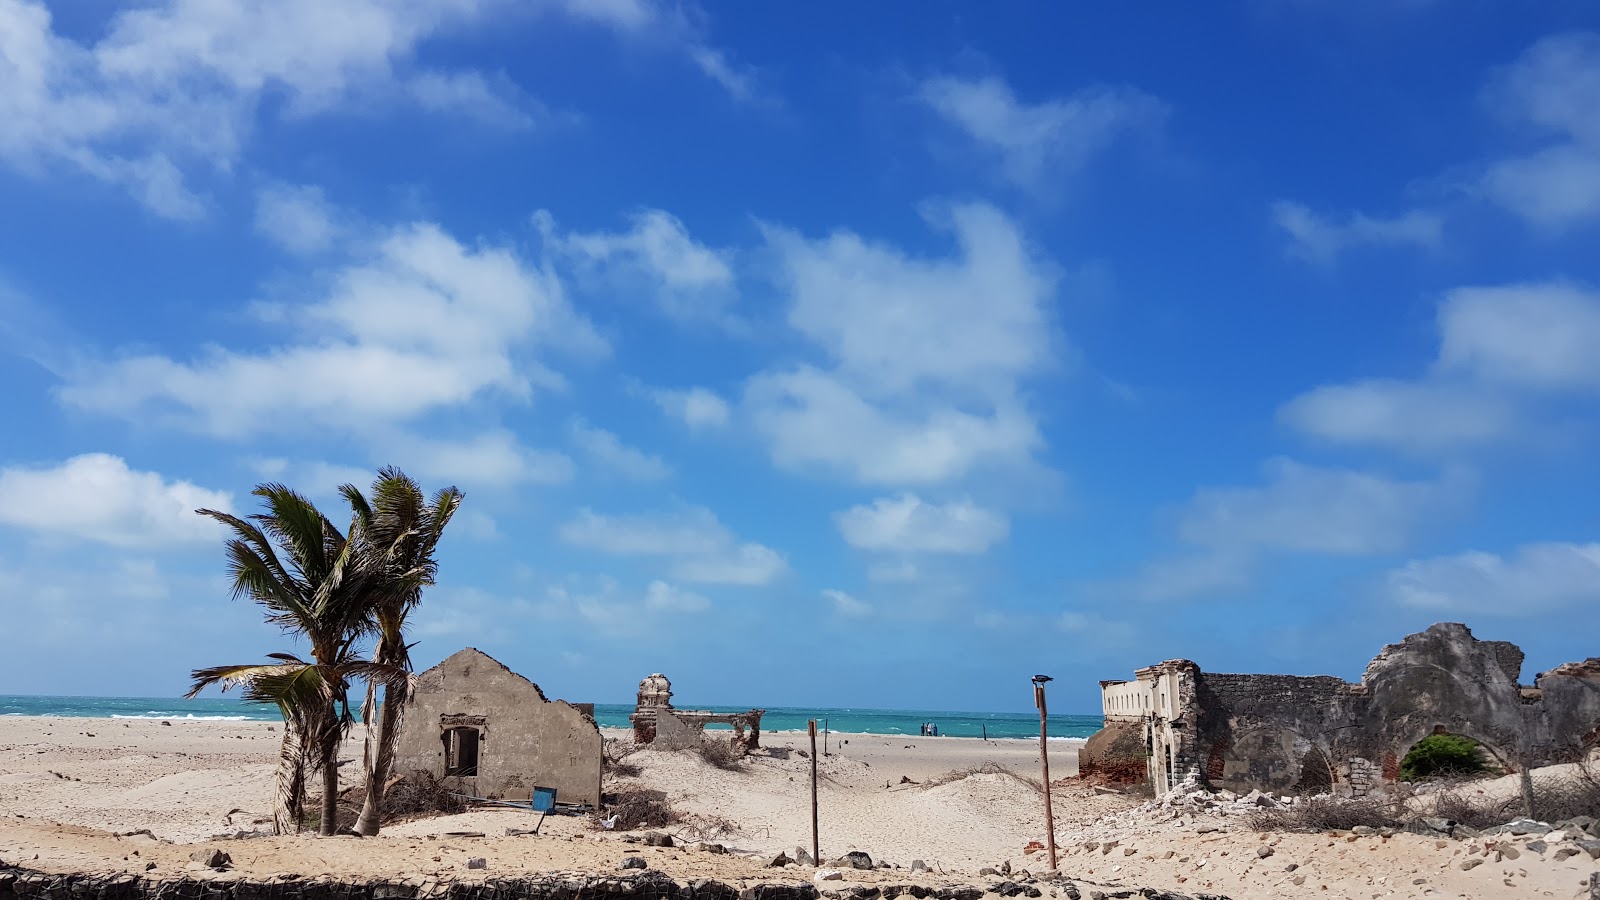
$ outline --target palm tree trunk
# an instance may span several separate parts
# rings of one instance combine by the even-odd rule
[[[338,804],[338,756],[339,742],[336,730],[331,738],[324,743],[323,764],[323,792],[319,825],[319,836],[331,836],[336,833]]]
[[[366,790],[362,811],[355,827],[356,832],[364,836],[376,836],[381,828],[383,795],[393,766],[396,740],[408,689],[404,681],[386,685],[384,698],[380,706],[374,732],[370,731],[367,736],[366,770]]]
[[[342,741],[341,719],[336,703],[330,702],[328,708],[322,711],[322,719],[318,730],[316,746],[323,777],[323,791],[318,832],[320,836],[333,836],[337,830],[338,792],[338,759]]]

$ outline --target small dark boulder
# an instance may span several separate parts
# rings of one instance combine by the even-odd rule
[[[197,850],[190,854],[190,859],[213,869],[221,869],[231,866],[232,862],[231,857],[226,852],[212,848]]]

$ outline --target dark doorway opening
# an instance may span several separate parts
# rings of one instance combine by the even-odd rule
[[[447,729],[443,734],[445,749],[445,775],[450,776],[476,776],[478,771],[481,734],[477,728],[464,726]]]

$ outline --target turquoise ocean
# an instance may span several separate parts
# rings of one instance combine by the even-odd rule
[[[938,710],[913,710],[768,708],[762,722],[762,732],[804,731],[810,718],[833,733],[919,736],[922,723],[935,723],[943,737],[1037,738],[1039,725],[1036,713],[991,713]],[[106,718],[202,719],[248,721],[281,721],[276,708],[231,698],[134,698],[0,695],[0,715]],[[1083,739],[1102,727],[1100,715],[1050,715],[1047,730],[1051,738]],[[596,722],[605,727],[627,728],[632,704],[595,704]],[[703,706],[714,711],[744,712],[747,708]]]

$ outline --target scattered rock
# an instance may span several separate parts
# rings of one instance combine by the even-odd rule
[[[978,874],[981,876],[997,876],[1000,874],[998,870],[992,867],[984,867],[979,869]]]
[[[838,881],[843,879],[843,873],[836,869],[823,868],[816,871],[813,876],[816,881]]]
[[[467,869],[477,869],[481,870],[487,868],[487,862],[485,858],[481,857],[473,857],[468,859],[467,864]]]
[[[200,863],[207,867],[215,869],[222,869],[231,865],[232,861],[230,856],[226,852],[212,848],[197,850],[190,854],[190,859]]]
[[[1485,860],[1480,857],[1473,857],[1462,861],[1459,866],[1462,871],[1468,871],[1482,864]]]
[[[1509,833],[1514,836],[1527,835],[1538,835],[1547,834],[1554,829],[1548,824],[1529,819],[1524,818],[1511,821],[1497,830]]]
[[[1256,852],[1258,858],[1264,859],[1273,855],[1275,849],[1269,844],[1264,844],[1260,846]]]
[[[915,874],[929,871],[925,861],[921,859],[913,859],[910,865],[910,873]],[[1573,853],[1577,852],[1574,848]]]
[[[837,861],[839,865],[861,870],[869,870],[874,868],[874,863],[870,856],[863,851],[853,850],[846,853]]]
[[[1577,842],[1577,846],[1589,854],[1593,859],[1600,859],[1600,840],[1582,840]]]
[[[718,843],[702,843],[699,848],[704,852],[715,854],[725,854],[728,852],[726,847],[722,844]]]
[[[1434,817],[1426,817],[1419,819],[1420,823],[1432,831],[1450,836],[1454,830],[1456,823],[1452,820],[1444,818]]]
[[[635,856],[629,856],[622,859],[618,867],[619,870],[638,869],[643,869],[647,868],[647,863],[644,858]]]
[[[661,847],[671,847],[674,845],[673,838],[669,835],[661,832],[653,831],[645,833],[642,837],[643,843],[648,846]]]
[[[988,891],[1004,897],[1026,896],[1030,898],[1037,898],[1043,895],[1037,887],[1018,883],[1014,881],[1003,881],[989,886]]]
[[[808,851],[801,847],[796,847],[792,856],[792,860],[795,864],[805,866],[815,866],[816,862]]]
[[[781,852],[768,863],[768,867],[776,867],[781,868],[789,865],[793,862],[786,853]]]

